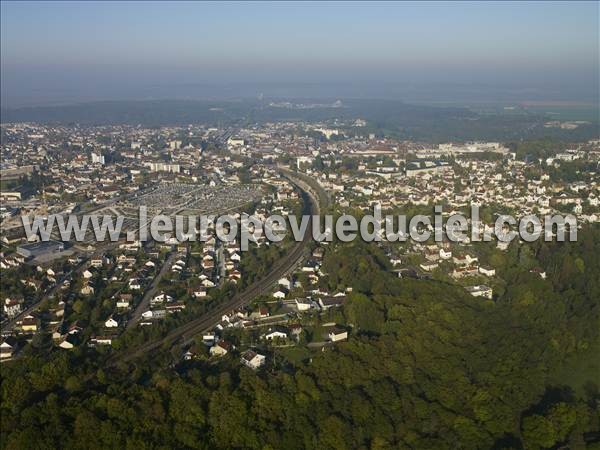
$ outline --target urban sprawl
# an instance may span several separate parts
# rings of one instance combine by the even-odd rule
[[[253,370],[268,364],[276,348],[293,346],[325,349],[347,339],[353,328],[336,311],[353,291],[349,286],[332,287],[327,262],[345,242],[335,238],[318,242],[301,234],[299,240],[285,234],[276,243],[261,235],[243,252],[239,240],[219,239],[216,221],[208,221],[203,240],[188,240],[197,230],[168,234],[162,241],[138,238],[146,224],[140,222],[138,211],[143,205],[151,217],[179,218],[227,215],[239,221],[245,213],[263,221],[272,216],[311,216],[311,227],[320,215],[363,217],[377,207],[385,214],[432,215],[435,204],[443,207],[442,217],[462,214],[469,218],[473,204],[478,208],[483,231],[494,232],[494,223],[500,215],[574,215],[579,226],[600,221],[599,181],[600,141],[572,143],[543,157],[520,153],[505,142],[456,142],[435,144],[402,140],[369,133],[367,121],[359,119],[350,122],[332,121],[325,123],[282,122],[244,128],[214,128],[203,126],[149,128],[126,126],[81,127],[26,124],[2,124],[1,169],[1,237],[2,311],[0,359],[17,359],[27,344],[42,334],[50,335],[54,346],[66,351],[84,346],[92,351],[115,353],[115,361],[130,359],[165,345],[176,347],[179,360],[222,358],[228,353]],[[459,240],[398,241],[374,240],[391,271],[403,278],[443,280],[460,285],[471,295],[493,303],[496,288],[505,286],[489,250],[507,252],[521,241],[472,242],[468,233]],[[123,225],[116,240],[97,241],[91,229],[78,241],[64,241],[56,231],[47,240],[38,234],[26,236],[23,217],[122,216]],[[531,267],[531,272],[545,280],[545,268]],[[568,181],[569,170],[580,175]]]

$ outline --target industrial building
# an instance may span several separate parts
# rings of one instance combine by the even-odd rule
[[[20,245],[16,248],[17,253],[27,258],[34,258],[39,256],[63,251],[65,247],[63,242],[51,240],[47,241],[43,241],[27,244]]]

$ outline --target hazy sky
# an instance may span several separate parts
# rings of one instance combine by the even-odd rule
[[[524,89],[564,89],[565,96],[597,93],[599,57],[599,8],[597,2],[537,2],[365,3],[305,3],[81,2],[11,2],[1,1],[1,60],[3,105],[101,98],[185,96],[186,85],[266,82],[350,83],[377,87],[379,83],[475,83],[492,86],[511,86]]]

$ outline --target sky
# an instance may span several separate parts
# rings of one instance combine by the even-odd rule
[[[304,3],[246,2],[23,2],[1,1],[0,57],[2,106],[128,98],[197,97],[248,95],[263,90],[272,95],[299,92],[325,97],[327,93],[364,96],[406,95],[411,92],[416,96],[451,88],[488,93],[510,92],[512,96],[545,96],[558,99],[597,102],[599,75],[599,2],[400,2],[364,3],[358,2]],[[293,85],[305,86],[294,92]]]

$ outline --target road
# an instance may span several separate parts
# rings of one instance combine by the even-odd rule
[[[241,307],[245,306],[258,296],[267,292],[280,279],[296,268],[299,263],[305,258],[307,244],[311,241],[312,217],[311,217],[302,240],[295,245],[292,250],[283,257],[279,261],[266,276],[251,285],[244,291],[236,295],[231,299],[200,317],[189,322],[171,331],[161,339],[146,343],[129,352],[117,355],[109,360],[109,365],[129,362],[164,346],[171,346],[178,342],[188,342],[196,335],[211,329],[221,320],[222,315]],[[293,178],[287,173],[288,178],[298,187],[304,200],[304,214],[319,214],[319,205],[311,188],[301,181]]]
[[[87,267],[87,259],[83,259],[80,263],[62,276],[57,281],[53,286],[46,290],[46,292],[40,296],[39,300],[13,318],[6,321],[2,324],[2,333],[11,333],[17,322],[18,322],[28,315],[36,311],[41,305],[44,300],[51,297],[63,284],[64,280],[71,280],[72,276],[81,271]]]
[[[97,248],[93,253],[89,254],[85,257],[73,268],[58,279],[56,283],[40,296],[39,300],[13,318],[5,321],[1,324],[2,334],[12,332],[17,322],[28,315],[36,311],[41,305],[44,300],[50,298],[62,285],[65,280],[72,280],[73,276],[88,267],[88,261],[95,255],[101,255],[105,252],[119,245],[121,242],[112,242],[101,248]],[[83,212],[78,213],[78,215],[89,214],[99,209],[102,209],[119,201],[123,197],[118,197],[101,205],[97,205]],[[56,232],[50,237],[60,240],[60,236]]]
[[[137,324],[141,317],[143,312],[148,310],[150,301],[154,296],[158,288],[159,283],[165,274],[169,271],[177,257],[181,256],[177,252],[173,252],[168,257],[163,264],[159,273],[154,278],[151,284],[145,293],[143,298],[134,311],[131,318],[127,324],[126,329],[131,329]]]

